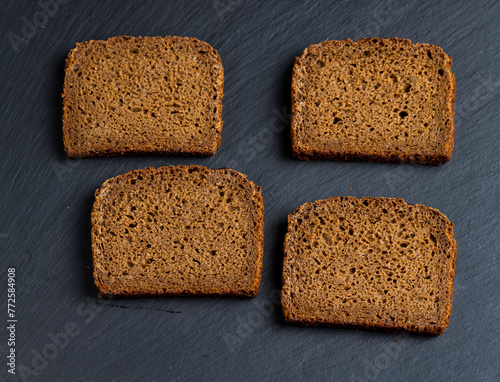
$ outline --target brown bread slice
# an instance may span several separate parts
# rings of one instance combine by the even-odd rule
[[[127,154],[175,154],[209,156],[215,153],[221,142],[222,121],[223,69],[219,54],[207,43],[194,38],[178,37],[134,37],[122,36],[110,38],[106,41],[91,41],[79,43],[70,52],[66,62],[63,102],[63,135],[66,154],[72,157],[85,157]]]
[[[295,61],[292,80],[291,138],[294,156],[303,159],[365,160],[383,162],[419,162],[437,165],[446,162],[451,158],[454,142],[454,119],[455,79],[451,70],[452,60],[440,47],[426,44],[412,44],[410,40],[395,38],[388,39],[374,38],[358,40],[327,41],[308,47]]]
[[[438,210],[421,205],[408,205],[402,199],[380,198],[331,197],[327,199],[304,204],[288,216],[288,230],[284,243],[284,253],[282,303],[284,315],[287,321],[308,325],[332,325],[391,330],[398,330],[439,335],[447,328],[451,312],[456,252],[456,244],[453,232],[453,224]]]
[[[92,215],[92,244],[95,282],[101,295],[129,297],[148,295],[227,295],[257,296],[262,270],[263,240],[263,202],[260,188],[240,173],[226,168],[215,170],[199,166],[186,166],[151,168],[131,171],[106,181],[96,192]]]

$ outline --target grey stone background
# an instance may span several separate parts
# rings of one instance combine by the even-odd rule
[[[1,86],[0,169],[0,296],[5,300],[0,316],[6,320],[7,267],[16,267],[17,375],[9,376],[4,360],[0,369],[0,380],[78,381],[207,381],[224,380],[273,381],[332,380],[355,381],[500,381],[499,195],[500,5],[499,1],[305,1],[295,2],[226,0],[204,1],[84,1],[0,1],[0,81]],[[437,338],[326,328],[301,328],[285,324],[277,296],[281,283],[282,244],[288,214],[301,204],[335,195],[403,197],[409,203],[422,203],[439,209],[454,222],[458,251],[453,309],[449,329]],[[242,172],[263,188],[266,213],[264,269],[259,296],[253,300],[232,298],[170,298],[103,301],[98,299],[92,279],[90,237],[90,214],[94,190],[108,178],[136,168],[194,163],[214,168],[229,166]],[[440,46],[453,57],[457,85],[455,150],[451,162],[439,167],[364,163],[304,162],[293,159],[288,134],[289,91],[293,58],[309,45],[328,39],[375,37],[403,37]],[[71,160],[64,156],[61,129],[61,97],[65,57],[78,41],[121,35],[187,35],[207,41],[220,52],[225,70],[222,146],[211,158],[164,157],[130,157]],[[7,356],[7,331],[4,320],[0,345],[2,360]]]

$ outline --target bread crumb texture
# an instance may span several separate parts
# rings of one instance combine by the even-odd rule
[[[457,252],[452,223],[438,210],[421,205],[408,205],[402,199],[380,198],[331,197],[327,199],[305,204],[289,215],[288,228],[284,243],[284,253],[282,303],[285,320],[306,325],[331,325],[377,329],[398,330],[439,335],[447,328],[451,312],[456,252]]]
[[[180,37],[137,37],[121,36],[102,41],[91,41],[79,43],[70,52],[66,61],[63,101],[63,137],[66,154],[72,157],[85,157],[130,154],[178,154],[207,156],[215,153],[220,144],[222,127],[223,67],[218,52],[207,43],[194,38]]]
[[[226,168],[215,170],[193,165],[135,170],[108,180],[96,192],[92,215],[92,244],[95,282],[101,295],[128,297],[150,295],[228,295],[257,296],[262,272],[263,238],[263,216],[264,210],[260,187],[248,180],[245,175]]]
[[[295,61],[292,79],[291,137],[294,156],[301,159],[365,160],[384,162],[419,162],[437,165],[446,162],[451,158],[454,142],[454,119],[455,79],[451,69],[453,59],[439,47],[427,44],[412,44],[410,40],[395,38],[387,39],[373,38],[359,40],[327,41],[308,47]]]

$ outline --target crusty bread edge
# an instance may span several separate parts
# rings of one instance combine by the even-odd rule
[[[247,179],[246,175],[234,170],[228,168],[212,169],[203,166],[193,165],[181,165],[177,166],[164,166],[157,169],[153,167],[148,167],[141,169],[129,171],[112,178],[107,179],[95,192],[94,196],[95,198],[91,214],[91,241],[93,264],[93,277],[100,296],[104,298],[112,298],[116,297],[125,298],[156,296],[173,296],[182,295],[187,296],[191,295],[208,296],[231,296],[254,297],[258,295],[262,274],[262,269],[264,246],[264,206],[261,187]],[[157,293],[145,293],[139,290],[128,290],[122,293],[114,293],[107,288],[100,280],[100,275],[96,267],[99,250],[97,246],[98,227],[100,227],[100,222],[101,214],[99,209],[107,195],[110,186],[122,179],[134,174],[154,171],[156,173],[172,168],[187,170],[194,169],[205,172],[213,172],[224,171],[231,174],[249,185],[253,190],[253,202],[257,208],[254,218],[257,223],[254,232],[257,239],[256,251],[254,265],[254,273],[251,277],[251,283],[248,289],[242,290],[224,290],[220,291],[210,290],[204,290],[188,291],[180,293],[159,292]]]
[[[220,56],[217,51],[208,43],[193,37],[166,36],[164,37],[157,36],[155,37],[143,36],[135,37],[122,35],[110,38],[106,40],[92,40],[76,43],[75,48],[71,49],[65,62],[65,76],[62,95],[63,103],[63,115],[62,119],[63,131],[63,143],[66,155],[73,158],[100,157],[106,157],[128,155],[174,155],[197,156],[203,156],[207,157],[215,154],[221,144],[221,135],[223,127],[222,110],[223,105],[222,101],[224,94],[224,70]],[[216,76],[217,99],[213,101],[217,104],[217,110],[215,126],[217,132],[216,139],[213,145],[206,150],[187,150],[182,148],[166,150],[115,150],[111,149],[106,151],[79,151],[70,144],[68,131],[71,125],[71,113],[69,107],[69,96],[70,92],[68,87],[69,75],[69,70],[75,62],[75,56],[82,47],[93,44],[95,45],[120,42],[129,39],[143,40],[148,39],[180,39],[200,44],[206,47],[207,51],[211,53],[216,63],[212,68],[217,72]]]
[[[319,320],[295,317],[291,311],[291,302],[287,297],[286,285],[288,270],[287,265],[293,257],[292,249],[293,245],[290,236],[290,232],[296,218],[306,210],[320,203],[328,203],[329,200],[333,199],[337,200],[354,199],[358,201],[380,199],[387,201],[394,200],[409,206],[402,198],[367,197],[359,198],[353,196],[335,197],[336,196],[325,199],[321,199],[314,202],[308,202],[295,209],[292,213],[288,215],[288,226],[284,241],[284,253],[282,279],[282,290],[281,295],[282,309],[285,320],[293,324],[304,326],[327,326],[374,330],[381,330],[389,332],[395,332],[403,330],[417,334],[438,335],[442,334],[448,327],[452,309],[452,304],[457,250],[457,246],[453,231],[454,225],[444,214],[437,209],[420,204],[414,204],[413,206],[425,209],[433,213],[443,220],[446,226],[446,234],[451,245],[449,249],[450,260],[449,264],[450,268],[446,270],[447,276],[444,310],[439,324],[434,327],[421,327],[417,328],[409,326],[384,325],[361,323],[356,323],[352,321],[326,320]]]
[[[343,43],[355,44],[353,40],[349,39],[343,40],[327,40],[320,43],[311,45],[295,58],[292,75],[291,94],[291,117],[290,136],[292,144],[292,151],[295,158],[302,160],[327,160],[350,161],[364,161],[384,163],[392,162],[399,163],[419,163],[435,165],[440,165],[450,161],[453,152],[455,132],[454,115],[454,108],[456,88],[455,75],[451,72],[452,58],[442,50],[439,46],[421,43],[413,44],[410,39],[392,38],[387,39],[375,37],[359,39],[356,43],[360,43],[374,39],[385,41],[393,41],[427,49],[432,49],[443,56],[448,89],[445,108],[446,119],[450,122],[445,126],[447,133],[442,152],[437,155],[404,155],[400,153],[394,153],[390,155],[366,154],[350,152],[338,152],[330,150],[319,150],[301,146],[298,137],[298,131],[303,122],[302,110],[305,106],[301,95],[299,83],[305,81],[304,67],[310,50],[326,45],[337,45]]]

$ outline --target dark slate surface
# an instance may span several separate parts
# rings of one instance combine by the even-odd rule
[[[500,381],[499,214],[499,145],[500,57],[499,32],[500,4],[496,1],[412,1],[394,0],[296,2],[224,0],[208,1],[72,1],[44,10],[38,1],[0,1],[1,68],[0,73],[2,114],[0,136],[0,223],[2,323],[0,380],[17,380],[24,365],[24,380],[58,381],[199,380],[274,380],[421,381],[442,380],[465,381]],[[442,336],[435,338],[329,328],[303,328],[285,325],[276,296],[280,286],[282,250],[287,214],[303,203],[335,195],[404,197],[409,203],[422,203],[439,209],[454,222],[458,249],[454,300],[450,326]],[[103,301],[97,298],[92,278],[89,217],[95,189],[106,179],[135,168],[193,163],[215,168],[228,166],[244,173],[262,187],[266,209],[264,269],[259,296],[253,300],[230,298],[171,298]],[[360,38],[366,36],[403,37],[440,46],[453,57],[457,84],[455,153],[449,163],[440,167],[361,163],[305,162],[292,159],[288,131],[289,88],[293,58],[309,45],[328,39]],[[158,157],[132,157],[68,160],[63,153],[61,126],[61,99],[64,59],[78,41],[121,35],[189,35],[207,41],[220,52],[225,69],[224,126],[221,149],[212,158]],[[8,266],[17,268],[17,376],[7,375],[6,299]],[[30,30],[25,24],[34,21],[40,26]]]

